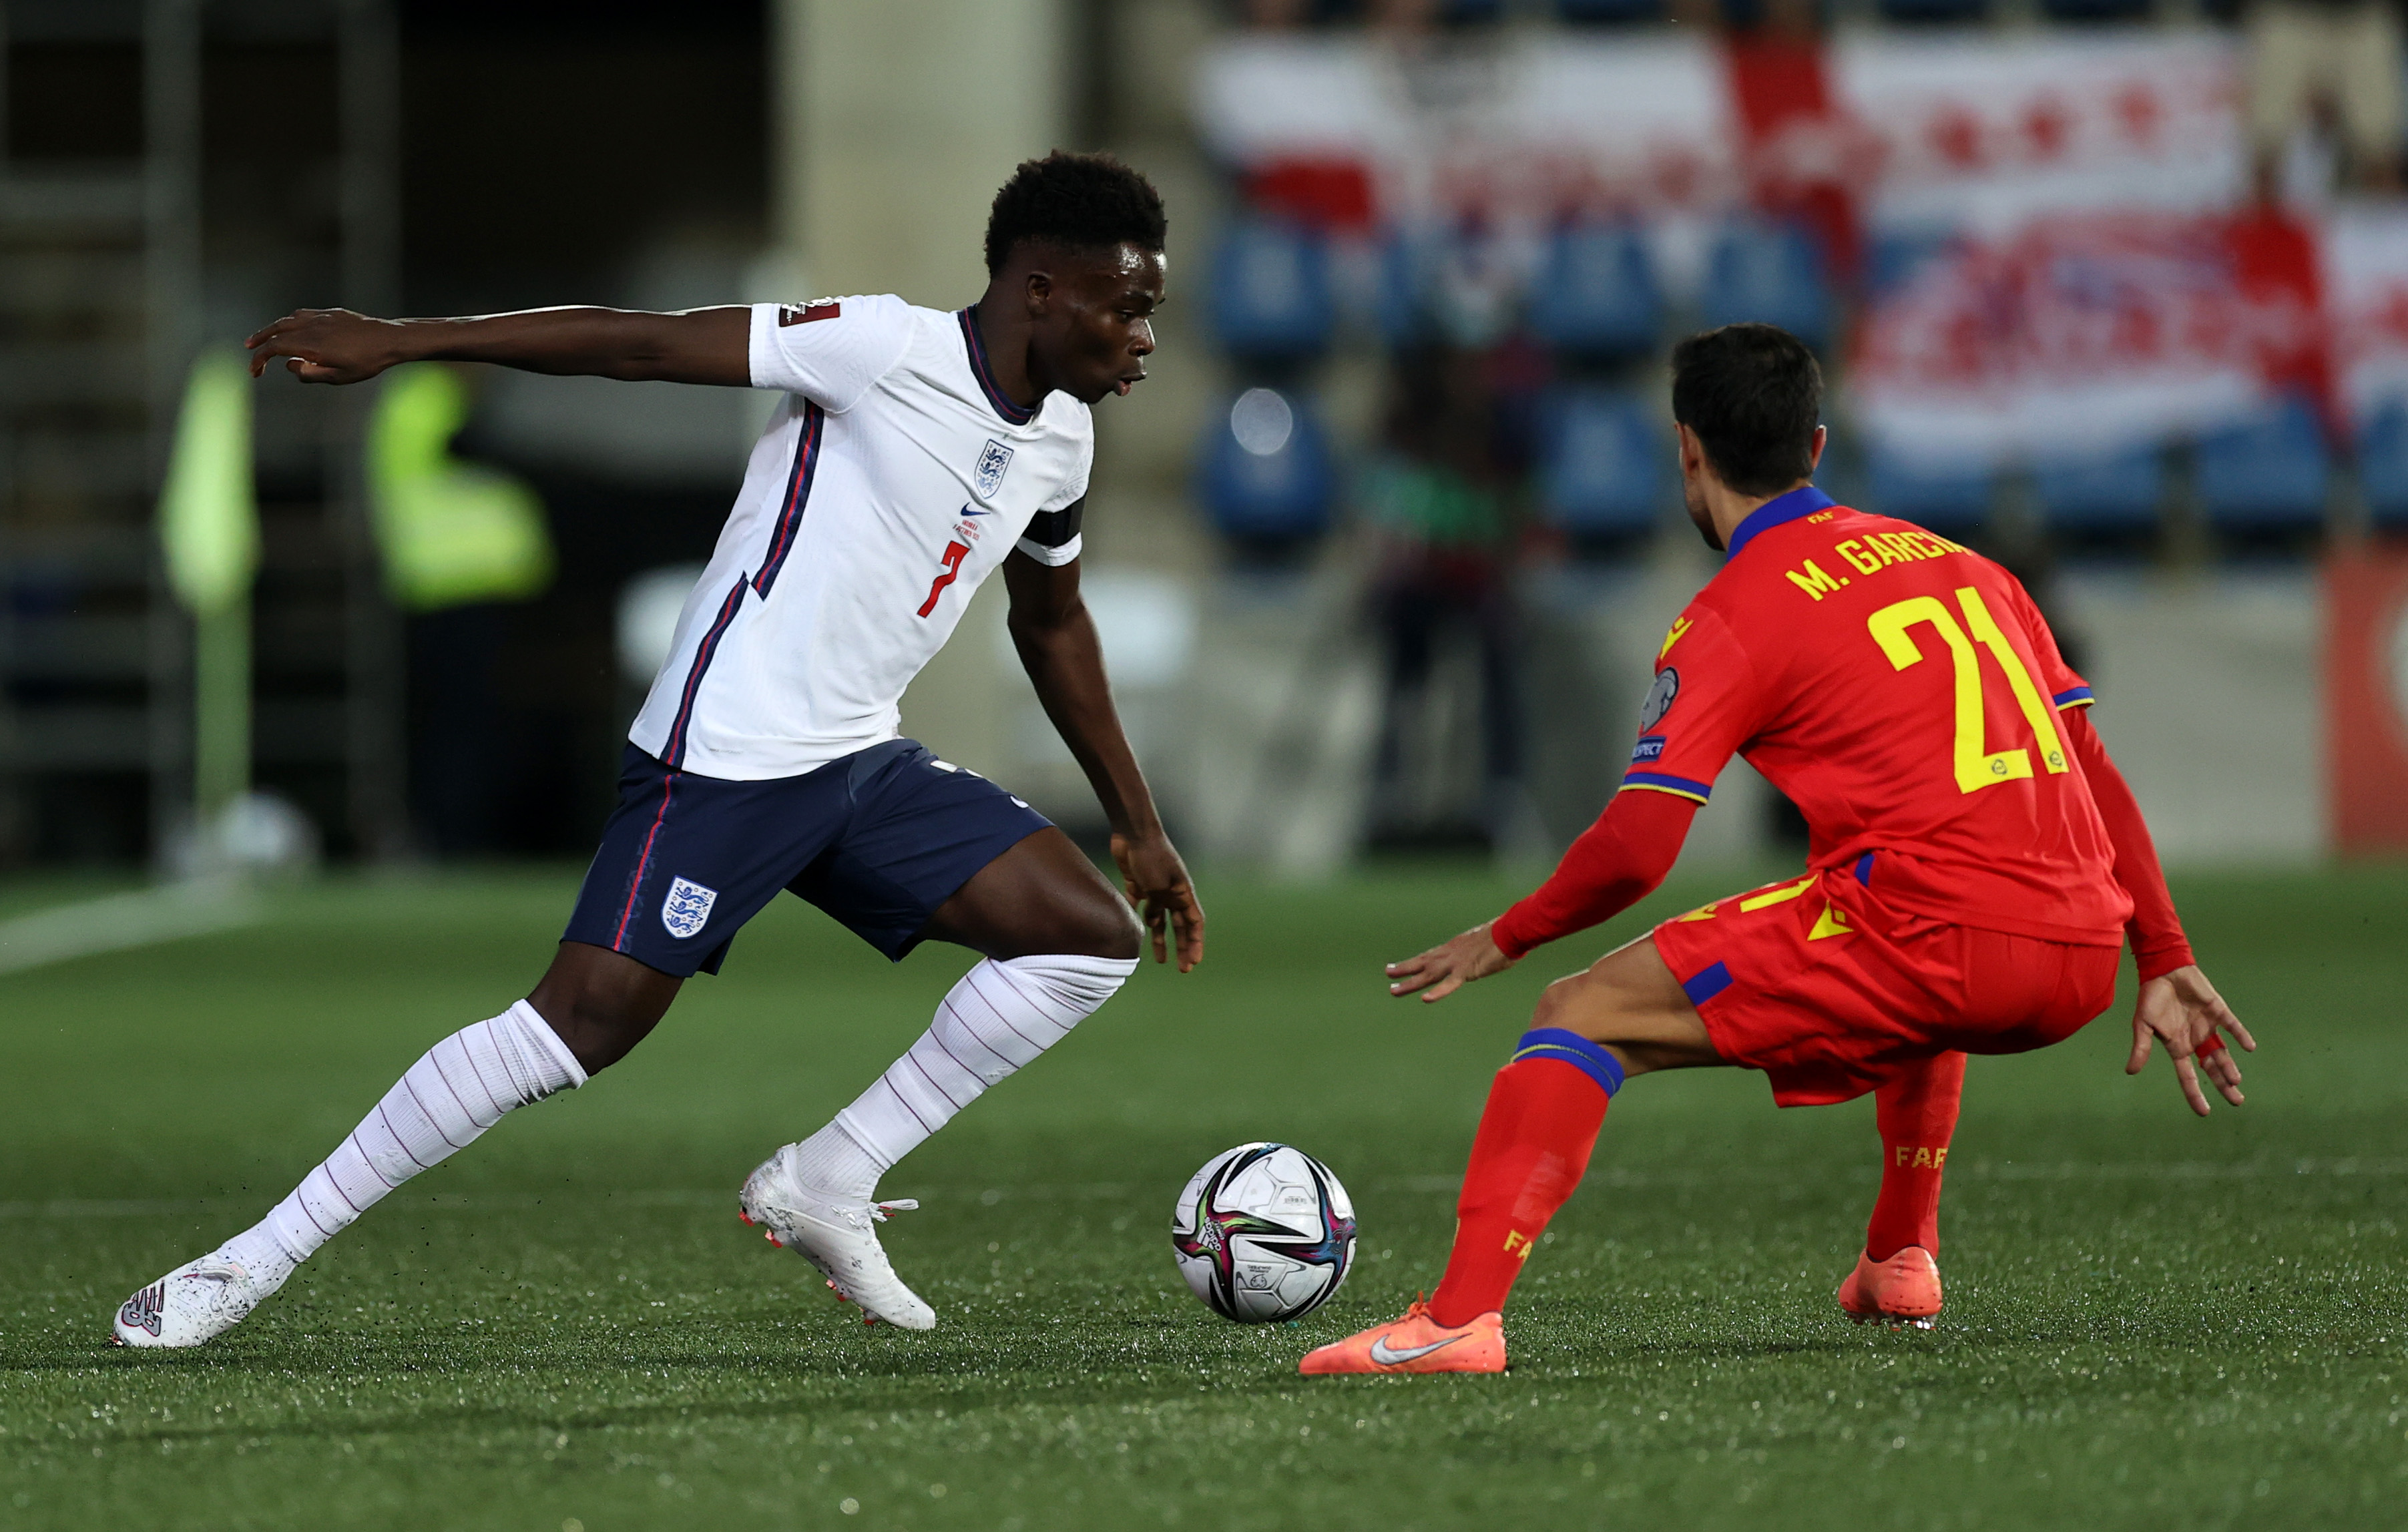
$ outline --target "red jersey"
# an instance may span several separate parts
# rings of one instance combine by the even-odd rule
[[[1810,486],[1770,500],[1735,528],[1726,564],[1667,633],[1625,787],[1670,793],[1705,803],[1725,763],[1737,752],[1799,806],[1811,830],[1810,866],[1848,868],[1893,908],[1955,924],[2078,944],[2120,945],[2133,902],[2114,878],[2114,850],[2057,715],[2092,702],[2091,689],[2065,664],[2046,625],[2018,582],[1989,559],[1906,523],[1845,508]]]

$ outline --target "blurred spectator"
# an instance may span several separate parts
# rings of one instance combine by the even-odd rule
[[[2238,293],[2263,317],[2255,336],[2258,369],[2269,388],[2281,394],[2296,394],[2311,404],[2331,447],[2345,447],[2351,434],[2338,384],[2330,327],[2327,321],[2319,231],[2298,212],[2274,200],[2262,199],[2234,217],[2228,235]]]
[[[1735,31],[1727,43],[1732,94],[1748,163],[1754,200],[1762,212],[1813,230],[1820,244],[1828,277],[1843,291],[1852,290],[1858,275],[1862,241],[1855,193],[1844,171],[1851,146],[1847,122],[1832,83],[1820,0],[1763,0],[1756,22]]]
[[[1521,691],[1508,556],[1512,538],[1505,489],[1511,465],[1498,396],[1484,357],[1448,347],[1426,347],[1403,353],[1396,362],[1383,451],[1365,478],[1360,499],[1379,544],[1370,606],[1385,651],[1385,699],[1376,757],[1371,832],[1374,842],[1429,838],[1454,828],[1472,828],[1495,848],[1528,839]],[[1444,807],[1432,815],[1408,780],[1409,736],[1423,714],[1430,681],[1447,645],[1467,641],[1478,649],[1483,800],[1465,824],[1448,823]]]
[[[2317,179],[2310,161],[2318,138],[2336,144],[2344,156],[2338,179],[2345,185],[2381,193],[2398,191],[2403,126],[2402,30],[2392,0],[2256,0],[2247,16],[2249,113],[2259,199],[2271,201],[2281,195],[2316,197],[2326,189],[2298,183]]]
[[[552,582],[556,560],[542,503],[526,485],[509,474],[455,456],[454,442],[469,422],[473,401],[466,369],[432,364],[396,368],[378,385],[368,434],[368,476],[375,529],[390,597],[408,616],[408,798],[419,838],[427,849],[445,856],[491,852],[502,843],[503,777],[494,766],[511,753],[511,716],[498,686],[497,657],[507,650],[511,625],[508,606],[540,595]]]

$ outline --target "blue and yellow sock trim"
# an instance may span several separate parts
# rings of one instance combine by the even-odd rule
[[[1623,1085],[1626,1074],[1619,1061],[1603,1045],[1563,1028],[1536,1028],[1523,1034],[1508,1064],[1517,1064],[1533,1059],[1554,1059],[1572,1065],[1592,1078],[1611,1098]]]

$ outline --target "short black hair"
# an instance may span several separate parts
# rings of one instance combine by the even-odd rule
[[[1813,353],[1793,335],[1770,323],[1739,322],[1686,336],[1672,351],[1672,411],[1675,421],[1696,432],[1710,463],[1727,488],[1743,495],[1775,495],[1810,478],[1813,470],[1813,437],[1821,414],[1822,379]]]
[[[1164,248],[1168,222],[1160,194],[1143,175],[1110,154],[1055,151],[1045,157],[1023,162],[995,196],[985,236],[985,259],[990,277],[1000,271],[1016,247],[1025,241],[1050,242],[1073,249],[1100,250],[1126,242],[1155,252]]]

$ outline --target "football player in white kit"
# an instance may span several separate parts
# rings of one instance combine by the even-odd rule
[[[1172,945],[1182,972],[1202,958],[1205,917],[1118,722],[1079,582],[1081,526],[1092,454],[1091,405],[1142,379],[1165,281],[1163,205],[1145,178],[1109,157],[1059,153],[1022,165],[996,198],[985,239],[990,282],[977,305],[948,314],[880,294],[653,314],[573,307],[466,319],[386,321],[332,309],[294,313],[251,337],[254,375],[276,358],[306,382],[357,383],[405,361],[478,361],[540,372],[774,389],[781,394],[705,574],[685,606],[672,651],[629,735],[618,802],[551,968],[524,1000],[436,1044],[299,1186],[253,1227],[140,1290],[118,1310],[114,1338],[129,1346],[196,1346],[240,1321],[322,1244],[403,1181],[461,1148],[509,1111],[570,1087],[622,1058],[659,1022],[686,977],[718,967],[736,931],[784,887],[813,902],[895,959],[931,938],[981,954],[910,1051],[825,1127],[773,1154],[741,1187],[741,1216],[807,1258],[871,1318],[924,1330],[936,1315],[891,1269],[873,1225],[902,1204],[876,1200],[879,1176],[987,1088],[1028,1063],[1109,998],[1135,968],[1148,928],[1157,962]],[[998,566],[1010,594],[1010,632],[1040,699],[1102,801],[1127,899],[1049,822],[1000,787],[899,737],[898,699]]]

